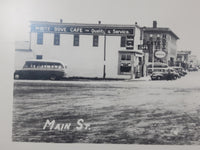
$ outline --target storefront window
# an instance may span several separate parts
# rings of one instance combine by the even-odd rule
[[[131,64],[129,63],[122,63],[120,67],[120,72],[123,73],[123,72],[126,73],[130,73],[131,71]]]
[[[124,54],[122,55],[121,56],[121,60],[131,60],[131,55],[127,54],[128,55]]]

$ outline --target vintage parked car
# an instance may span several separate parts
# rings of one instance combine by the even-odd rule
[[[173,69],[178,73],[180,77],[183,76],[184,76],[188,73],[181,67],[172,67],[172,69]]]
[[[161,69],[161,71],[154,71],[151,76],[151,79],[154,80],[175,80],[180,77],[178,73],[174,70],[169,68],[165,68]]]
[[[196,67],[191,67],[187,69],[189,70],[187,71],[198,71],[198,68]]]
[[[147,67],[148,74],[153,74],[151,73],[155,72],[155,70],[164,69],[168,68],[168,65],[164,63],[157,62],[153,63],[155,64],[149,63]],[[153,67],[153,71],[152,69]]]
[[[172,75],[173,73],[174,79],[176,79],[181,77],[181,76],[178,72],[178,71],[172,68],[171,68],[167,71],[170,72]]]
[[[20,70],[16,70],[14,73],[14,79],[35,79],[54,80],[58,80],[63,78],[67,75],[66,74],[65,70],[66,66],[64,66],[62,62],[56,61],[38,60],[28,60],[30,61],[26,61],[22,69]]]
[[[188,75],[187,74],[186,70],[182,70],[182,72],[184,75]]]

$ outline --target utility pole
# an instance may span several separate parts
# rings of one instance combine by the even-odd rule
[[[104,61],[103,74],[103,79],[107,78],[106,77],[106,29],[105,27],[104,40]]]
[[[154,41],[151,43],[153,43],[152,46],[152,72],[153,74],[154,66],[154,58],[155,46]]]
[[[134,64],[135,58],[134,57],[136,56],[132,55],[131,60],[131,75],[130,79],[133,79],[134,75]]]

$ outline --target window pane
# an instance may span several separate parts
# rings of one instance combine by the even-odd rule
[[[59,33],[55,33],[54,36],[54,45],[60,45],[60,34]]]
[[[94,47],[98,47],[98,43],[99,39],[97,35],[94,35],[93,38],[93,45]]]
[[[37,35],[37,44],[42,45],[43,43],[43,33],[42,32],[38,32]]]
[[[163,34],[162,38],[163,37],[165,40],[166,38],[166,34]]]
[[[126,45],[126,37],[121,37],[121,47],[125,47]]]
[[[43,56],[42,55],[38,55],[37,54],[36,59],[42,59]]]
[[[120,68],[120,72],[124,72],[128,73],[131,72],[131,64],[129,63],[127,64],[121,64]]]
[[[127,55],[127,60],[131,60],[131,55]]]
[[[126,55],[121,55],[121,60],[126,60]]]
[[[79,35],[74,35],[74,41],[73,45],[75,46],[79,46]]]

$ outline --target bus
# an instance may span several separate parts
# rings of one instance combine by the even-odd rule
[[[58,61],[40,60],[27,60],[29,61],[25,61],[25,63],[22,69],[20,70],[16,70],[14,73],[14,79],[33,79],[50,80],[58,80],[66,77],[66,68],[67,68],[62,62]]]

